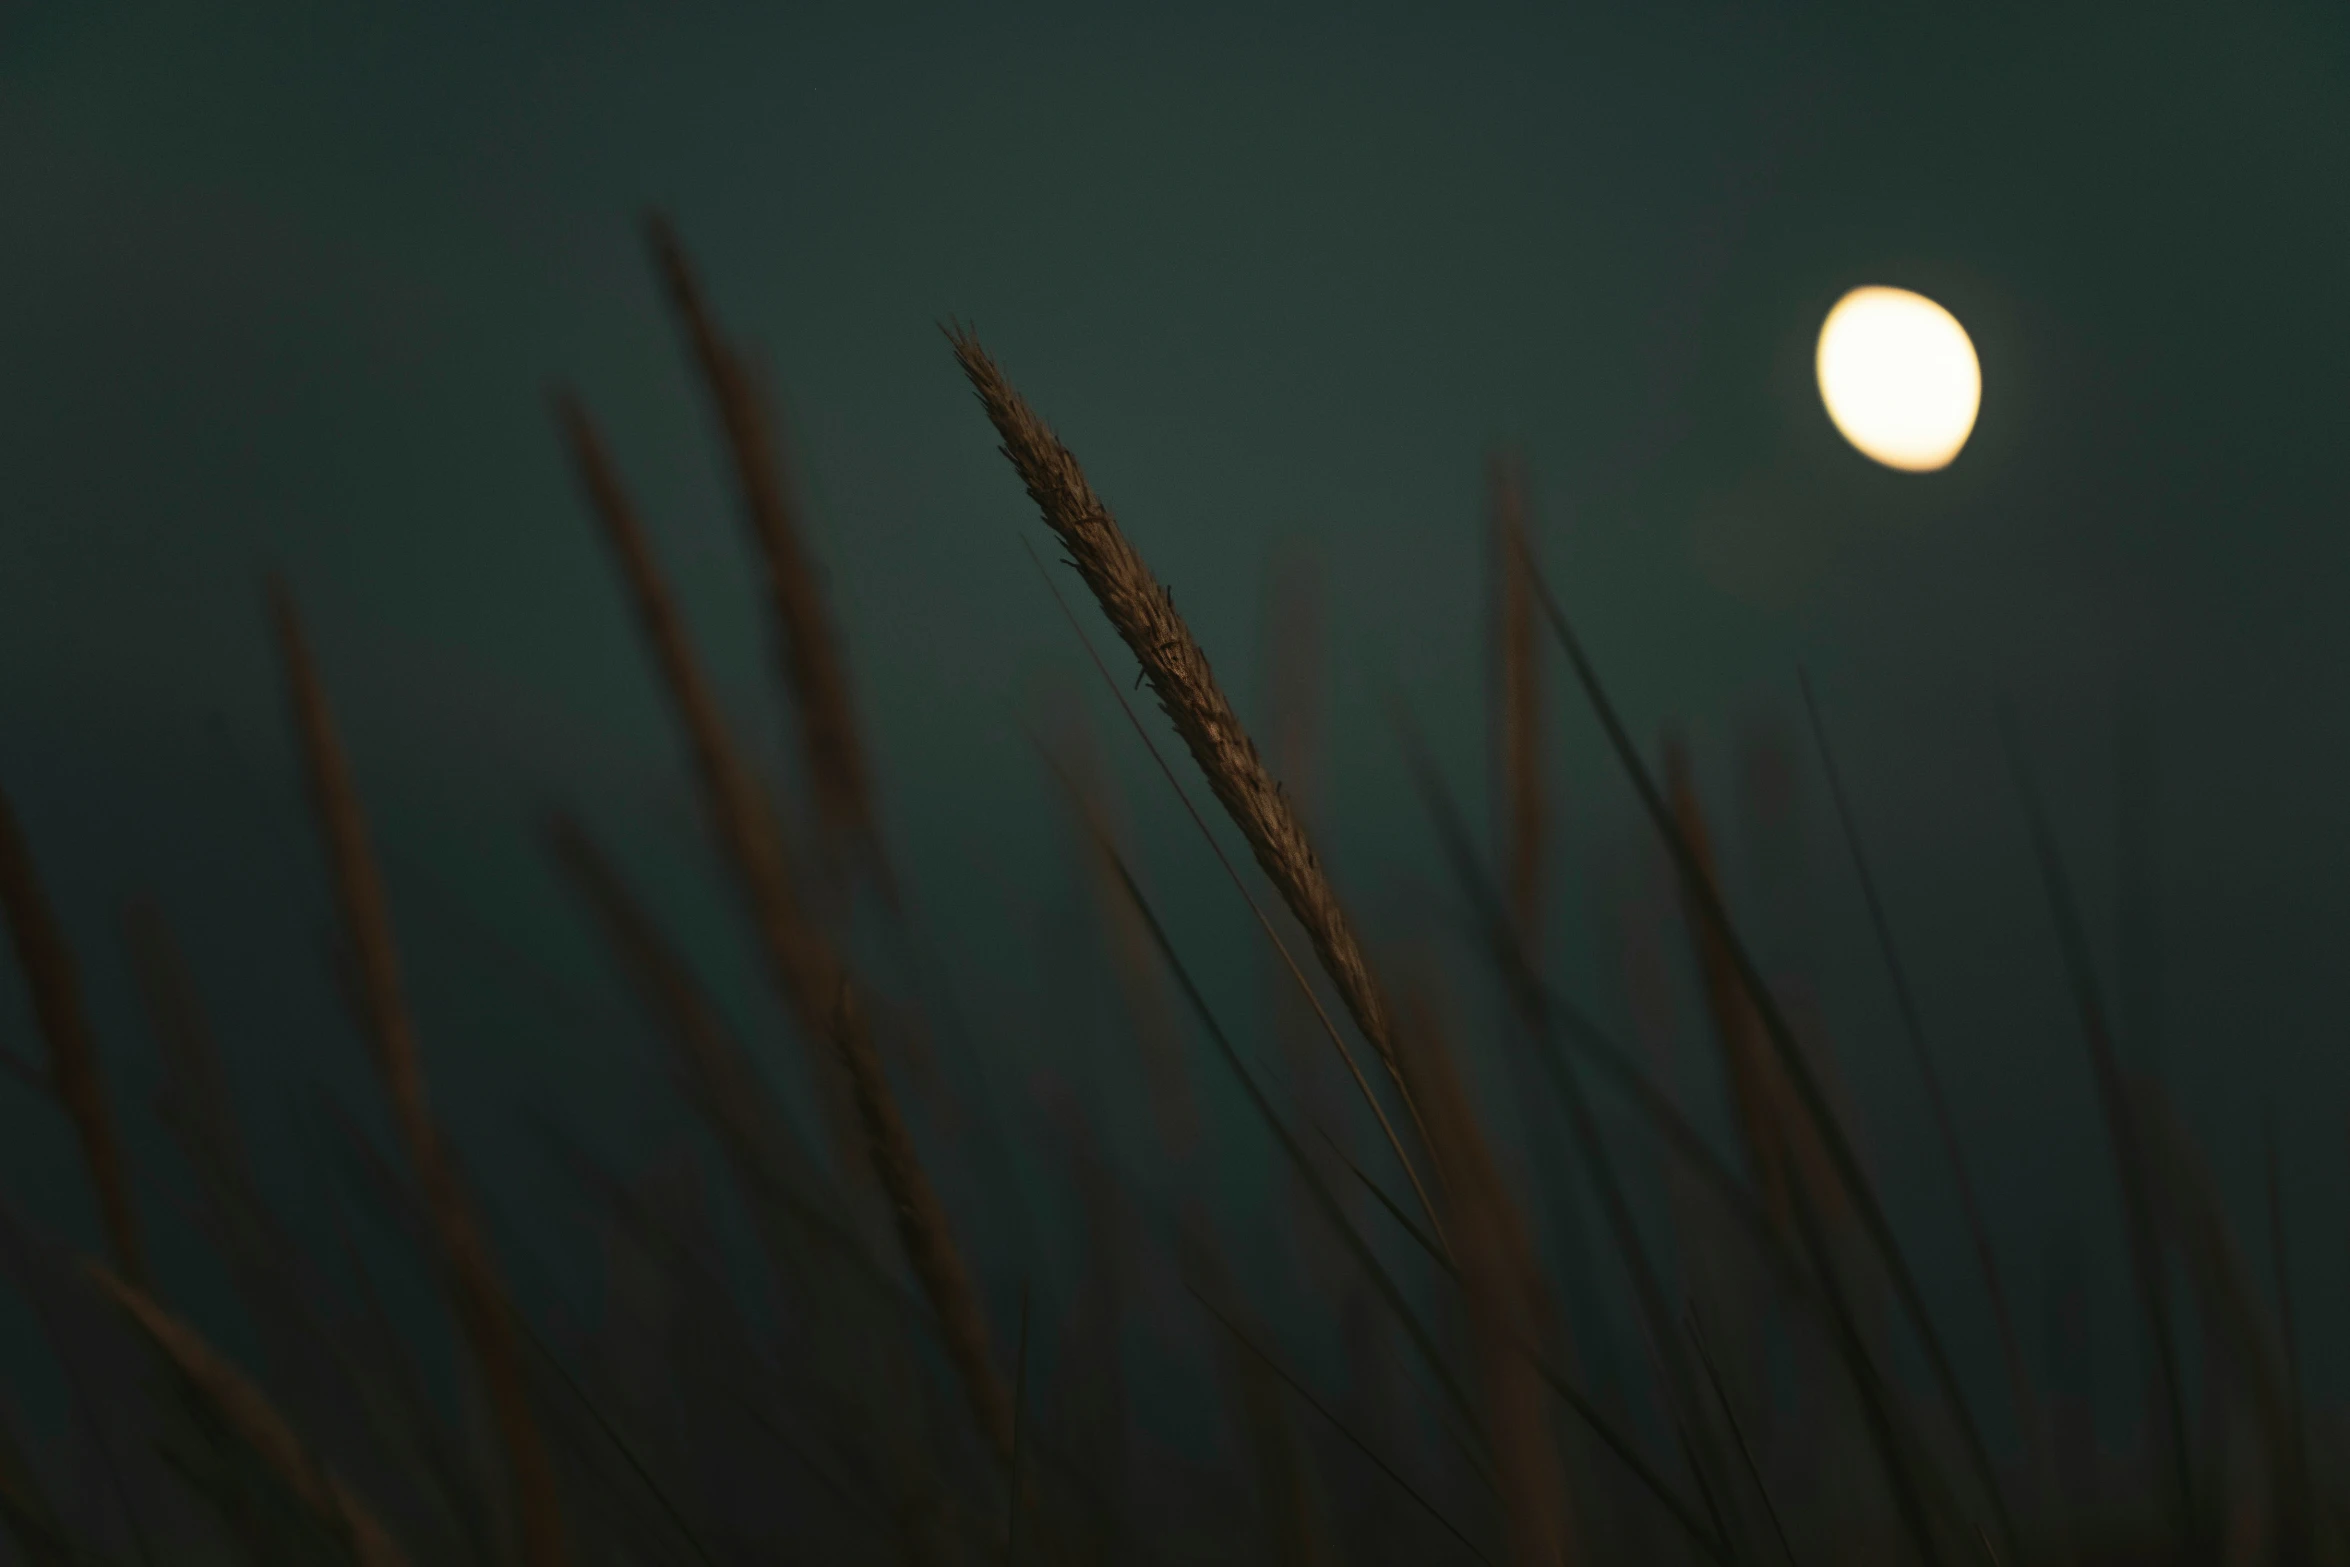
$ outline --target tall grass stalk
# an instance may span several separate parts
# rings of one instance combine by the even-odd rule
[[[196,1392],[254,1452],[286,1488],[342,1542],[358,1567],[407,1567],[408,1561],[369,1505],[329,1469],[258,1388],[187,1324],[130,1283],[96,1263],[86,1263],[83,1271],[96,1287],[130,1318]]]
[[[1087,480],[1076,459],[1021,398],[971,333],[951,330],[953,350],[1003,443],[1002,450],[1105,614],[1142,667],[1143,675],[1213,791],[1250,846],[1258,864],[1300,923],[1356,1024],[1378,1054],[1415,1122],[1419,1117],[1396,1056],[1389,1010],[1350,920],[1320,863],[1294,807],[1261,759],[1212,672],[1208,659],[1161,585]]]
[[[450,1299],[503,1448],[527,1567],[566,1567],[572,1554],[555,1478],[528,1394],[505,1293],[430,1110],[418,1045],[402,985],[389,911],[348,761],[290,592],[273,578],[269,596],[297,734],[378,1075],[428,1212]]]
[[[763,565],[785,688],[791,694],[820,816],[851,852],[867,857],[887,897],[896,898],[882,851],[870,769],[849,693],[841,650],[792,494],[772,417],[739,350],[722,335],[675,229],[667,218],[655,213],[645,222],[649,246],[709,392],[729,452],[745,517]]]
[[[1644,810],[1668,850],[1705,923],[1720,942],[1803,1113],[1816,1130],[1830,1164],[1855,1207],[1864,1230],[1882,1260],[1962,1442],[1977,1481],[1998,1523],[2001,1547],[2012,1559],[2021,1556],[2020,1534],[1981,1431],[1917,1279],[1849,1139],[1729,917],[1711,881],[1649,773],[1587,655],[1529,551],[1526,565],[1529,583]]]
[[[148,1276],[132,1188],[106,1092],[95,1036],[85,1008],[76,965],[9,799],[0,791],[0,912],[4,912],[48,1054],[44,1084],[73,1126],[107,1240],[118,1267],[126,1278],[143,1286]]]

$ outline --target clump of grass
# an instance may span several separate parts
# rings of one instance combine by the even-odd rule
[[[508,1299],[488,1238],[530,1266],[537,1226],[500,1222],[433,1115],[387,906],[348,758],[291,598],[271,583],[270,607],[338,918],[333,973],[369,1048],[400,1147],[393,1156],[328,1099],[339,1154],[389,1231],[435,1264],[455,1318],[477,1475],[345,1232],[343,1257],[367,1309],[355,1319],[320,1310],[319,1276],[263,1203],[191,975],[150,906],[126,914],[132,967],[164,1052],[162,1103],[263,1352],[250,1378],[139,1272],[130,1170],[109,1117],[81,985],[31,856],[0,798],[0,893],[49,1061],[11,1060],[79,1135],[112,1264],[84,1269],[114,1313],[55,1310],[28,1248],[10,1246],[58,1349],[92,1453],[153,1567],[217,1557],[145,1544],[155,1519],[180,1521],[123,1376],[88,1378],[87,1329],[98,1323],[116,1371],[163,1366],[220,1460],[162,1445],[215,1511],[221,1560],[289,1561],[289,1529],[356,1567],[811,1559],[963,1567],[976,1562],[2102,1562],[2106,1521],[2046,1490],[2035,1531],[2017,1531],[1961,1389],[1847,1133],[1732,921],[1686,749],[1671,746],[1659,789],[1536,567],[1513,458],[1486,470],[1494,547],[1492,834],[1473,831],[1399,703],[1404,748],[1475,939],[1446,956],[1482,959],[1503,1025],[1466,1028],[1435,965],[1389,968],[1416,981],[1394,992],[1319,862],[1293,791],[1311,752],[1293,588],[1282,594],[1266,735],[1273,766],[1241,724],[1171,599],[1083,475],[967,332],[954,351],[1032,499],[1127,648],[1289,915],[1259,901],[1072,615],[1088,654],[1351,1071],[1354,1059],[1274,920],[1303,930],[1417,1132],[1412,1156],[1354,1073],[1420,1203],[1391,1196],[1307,1074],[1283,1087],[1221,1022],[1148,901],[1114,829],[1104,773],[1068,743],[1047,754],[1085,851],[1082,917],[1099,925],[1157,1138],[1100,1137],[1078,1095],[1032,1084],[1014,1143],[1058,1132],[1045,1160],[1079,1209],[1090,1315],[1056,1307],[1049,1282],[1065,1247],[972,1250],[949,1218],[961,1151],[924,1140],[884,1065],[895,1018],[911,1010],[862,978],[853,908],[816,880],[843,851],[869,856],[904,938],[912,927],[889,876],[845,666],[744,352],[717,325],[673,232],[654,220],[653,252],[736,469],[814,788],[820,840],[802,852],[734,735],[600,432],[568,396],[560,425],[690,755],[719,870],[747,915],[768,989],[798,1036],[833,1158],[798,1137],[751,1033],[739,1035],[673,941],[577,817],[550,812],[547,838],[729,1172],[774,1285],[775,1310],[747,1310],[700,1191],[667,1164],[656,1193],[540,1122],[608,1234],[614,1279],[584,1354]],[[2269,1225],[2278,1302],[2260,1300],[2209,1170],[2157,1088],[2122,1070],[2099,1011],[2077,910],[2028,780],[2028,819],[2120,1177],[2157,1392],[2143,1455],[2170,1497],[2167,1539],[2135,1490],[2112,1509],[2127,1560],[2342,1561],[2341,1458],[2306,1402],[2272,1140]],[[1567,838],[1543,753],[1538,622],[1546,618],[1682,882],[1683,913],[1744,1159],[1712,1142],[1553,979],[1544,916],[1553,840]],[[2028,1446],[2040,1429],[1991,1240],[1815,704],[1825,774],[1958,1187]],[[0,1430],[0,1527],[38,1567],[99,1567],[40,1468]],[[1247,1192],[1242,1226],[1210,1197],[1236,1147],[1191,1077],[1186,1050],[1206,1045],[1239,1092],[1298,1204]],[[2169,1264],[2181,1258],[2207,1362],[2203,1443],[2191,1453],[2178,1409]],[[1607,1288],[1622,1288],[1641,1354],[1587,1392],[1568,1322],[1604,1321]],[[1863,1308],[1890,1281],[1937,1386],[1928,1400]],[[1613,1253],[1560,1231],[1551,1264],[1528,1222],[1588,1192]],[[1021,1308],[1008,1381],[982,1281],[1018,1273]],[[1654,1143],[1674,1187],[1661,1238],[1626,1142]],[[1807,1387],[1800,1421],[1776,1419],[1773,1357],[1792,1347]],[[1211,1420],[1182,1437],[1152,1396],[1198,1385]],[[1469,1084],[1502,1081],[1518,1102],[1533,1158]],[[1307,1268],[1255,1267],[1251,1245],[1321,1247]],[[1945,1448],[1956,1437],[1983,1487],[1961,1496]]]

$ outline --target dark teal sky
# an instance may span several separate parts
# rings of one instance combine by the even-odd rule
[[[303,1060],[326,1006],[313,955],[324,907],[293,799],[256,583],[282,566],[308,610],[408,906],[461,896],[525,945],[570,942],[533,867],[525,806],[552,793],[582,801],[646,857],[691,849],[672,738],[544,413],[547,384],[568,379],[604,418],[740,714],[769,714],[760,631],[713,440],[637,242],[646,204],[673,210],[730,326],[761,346],[780,390],[904,851],[953,937],[1016,1006],[1041,973],[1032,914],[1066,897],[1049,800],[1010,720],[1083,669],[1016,543],[1040,533],[933,324],[964,318],[1084,461],[1239,693],[1252,693],[1268,567],[1287,550],[1318,562],[1331,614],[1328,851],[1375,922],[1407,930],[1406,878],[1433,864],[1376,711],[1376,676],[1393,673],[1476,788],[1481,452],[1504,439],[1529,452],[1550,573],[1641,733],[1685,720],[1726,823],[1736,722],[1790,708],[1796,662],[1816,672],[2016,1251],[2036,1260],[2046,1183],[2079,1180],[2089,1223],[2108,1219],[2086,1086],[1988,715],[1995,684],[2015,692],[2111,959],[2113,711],[2141,688],[2160,730],[2167,1058],[2232,1181],[2253,1168],[2249,1127],[2273,1096],[2311,1223],[2342,1221],[2344,776],[2350,773],[2350,489],[2343,368],[2350,355],[2350,28],[2327,6],[2205,7],[1378,6],[1027,10],[987,7],[401,7],[398,19],[316,8],[79,7],[0,25],[0,763],[105,989],[113,904],[133,885],[160,885],[215,981],[250,1071]],[[1985,365],[1981,426],[1954,468],[1923,480],[1874,469],[1840,444],[1809,385],[1812,334],[1843,289],[1876,281],[1927,291],[1969,325]],[[1841,858],[1811,816],[1830,1019],[1894,1191],[1926,1226],[1950,1219]],[[455,1121],[486,1138],[517,1085],[553,1081],[582,1114],[608,1113],[629,1072],[520,1022],[426,936],[415,962],[455,1044],[434,1063]],[[1577,837],[1555,866],[1568,909],[1629,819],[1585,717],[1560,694],[1557,777]],[[1228,907],[1158,796],[1136,794],[1155,861],[1202,943],[1241,950]],[[0,1160],[14,1188],[70,1197],[58,1136]],[[134,1090],[148,1069],[128,1010],[103,1003]],[[355,1085],[356,1047],[333,1037],[318,1072]],[[1604,960],[1561,956],[1617,1010]]]

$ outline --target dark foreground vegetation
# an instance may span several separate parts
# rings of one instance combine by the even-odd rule
[[[1399,701],[1390,711],[1463,916],[1453,952],[1373,946],[1310,841],[1308,680],[1280,649],[1263,733],[1245,727],[1172,599],[1078,465],[971,333],[945,342],[1070,571],[1038,566],[1194,845],[1195,874],[1230,886],[1277,990],[1263,1017],[1219,1016],[1154,906],[1081,723],[1038,734],[1039,780],[1064,804],[1092,912],[1089,942],[1146,1115],[1111,1126],[1068,1095],[1019,1121],[1063,1176],[1060,1210],[957,1229],[969,1190],[1014,1205],[990,1108],[953,1101],[990,1043],[961,1020],[893,853],[828,612],[758,387],[665,226],[651,251],[730,460],[797,740],[798,788],[762,776],[721,706],[596,416],[567,391],[553,412],[691,760],[712,852],[772,992],[772,1026],[745,1037],[612,852],[569,814],[540,822],[547,862],[629,988],[703,1134],[693,1159],[625,1171],[552,1124],[524,1127],[605,1233],[607,1278],[597,1321],[529,1321],[509,1286],[535,1228],[476,1187],[436,1114],[364,804],[293,594],[273,581],[267,602],[337,929],[336,975],[378,1080],[394,1145],[345,1120],[337,1181],[437,1286],[457,1353],[453,1378],[429,1371],[354,1241],[332,1256],[297,1244],[253,1173],[201,992],[159,910],[134,906],[123,934],[163,1059],[182,1204],[141,1212],[102,1052],[42,877],[61,876],[0,800],[0,897],[42,1047],[9,1063],[73,1128],[105,1250],[77,1255],[46,1215],[7,1204],[0,1257],[48,1336],[74,1404],[62,1446],[0,1427],[0,1555],[29,1563],[1404,1562],[1940,1563],[2339,1562],[2350,1558],[2345,1456],[2331,1412],[2305,1407],[2274,1199],[2259,1249],[2242,1245],[2174,1108],[2116,1051],[2067,873],[2012,735],[2009,748],[2103,1121],[2137,1310],[2144,1414],[2135,1451],[2107,1455],[2034,1369],[1828,733],[1807,685],[1806,737],[1862,892],[1977,1267],[1970,1299],[1929,1299],[1879,1197],[1808,1012],[1767,976],[1725,895],[1687,749],[1631,737],[1534,559],[1513,464],[1491,468],[1494,807],[1471,813]],[[1674,938],[1713,1039],[1733,1140],[1702,1132],[1654,1038],[1616,1039],[1550,977],[1543,729],[1596,721],[1672,871]],[[148,1236],[191,1225],[217,1253],[262,1353],[239,1365],[146,1262]],[[1285,1271],[1220,1215],[1202,1095],[1211,1078],[1271,1156],[1254,1211]],[[1047,1312],[987,1244],[1042,1223],[1071,1229],[1081,1282]],[[1945,1347],[1950,1318],[1988,1312],[2004,1375],[1970,1384]]]

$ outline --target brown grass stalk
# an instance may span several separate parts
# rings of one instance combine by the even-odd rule
[[[1178,1233],[1189,1267],[1207,1280],[1219,1298],[1236,1299],[1227,1257],[1201,1200],[1193,1161],[1199,1138],[1199,1116],[1163,974],[1140,911],[1123,887],[1107,786],[1097,766],[1080,713],[1072,710],[1063,729],[1062,758],[1045,757],[1062,780],[1077,826],[1094,905],[1106,926],[1107,947],[1131,1025],[1140,1043],[1153,1120],[1166,1159],[1185,1192],[1177,1217]],[[1277,1560],[1308,1565],[1321,1559],[1320,1531],[1296,1438],[1277,1388],[1254,1359],[1229,1357],[1220,1362],[1231,1404],[1245,1429],[1262,1505],[1276,1540]]]
[[[100,1291],[122,1310],[234,1433],[260,1458],[292,1495],[348,1546],[358,1567],[406,1567],[407,1559],[370,1507],[325,1464],[259,1389],[192,1327],[164,1309],[147,1294],[101,1265],[86,1261],[83,1270]]]
[[[1532,602],[1525,575],[1527,520],[1526,484],[1522,459],[1496,454],[1489,462],[1489,492],[1495,538],[1497,695],[1500,714],[1499,761],[1505,825],[1504,852],[1510,908],[1528,952],[1540,951],[1540,866],[1546,838],[1540,762],[1539,687]]]
[[[2209,1163],[2155,1079],[2135,1075],[2128,1081],[2132,1111],[2141,1126],[2158,1198],[2186,1260],[2185,1273],[2207,1332],[2223,1348],[2254,1419],[2268,1466],[2271,1548],[2280,1563],[2314,1560],[2314,1510],[2291,1356],[2280,1318],[2272,1321],[2252,1282],[2253,1271],[2219,1197]]]
[[[1543,1325],[1537,1318],[1531,1244],[1452,1061],[1432,1006],[1416,993],[1406,997],[1406,1027],[1399,1031],[1444,1191],[1455,1260],[1481,1375],[1483,1412],[1504,1512],[1507,1559],[1515,1567],[1555,1567],[1569,1558],[1570,1524],[1561,1464],[1547,1415],[1547,1394],[1526,1346],[1541,1342]]]
[[[978,1296],[952,1235],[945,1210],[930,1182],[884,1074],[858,1000],[844,973],[836,997],[830,1034],[855,1090],[856,1105],[881,1185],[889,1197],[901,1244],[936,1314],[944,1342],[981,1432],[1001,1461],[1009,1465],[1013,1452],[1014,1404],[992,1361],[989,1336]]]
[[[1109,795],[1080,713],[1072,707],[1057,747],[1062,756],[1046,758],[1061,776],[1076,824],[1094,907],[1100,911],[1106,945],[1130,1027],[1138,1042],[1154,1128],[1169,1166],[1187,1179],[1200,1136],[1199,1113],[1188,1075],[1174,1009],[1145,926],[1120,885],[1112,845],[1120,838],[1112,825]]]
[[[1492,722],[1501,858],[1509,914],[1520,951],[1539,969],[1542,944],[1543,861],[1548,827],[1543,789],[1539,675],[1532,604],[1525,568],[1529,504],[1525,462],[1516,452],[1494,452],[1487,462],[1488,501],[1492,528]],[[1592,1253],[1556,1139],[1544,1136],[1530,1117],[1524,1120],[1536,1180],[1551,1196],[1551,1217],[1565,1263],[1566,1298],[1575,1305],[1571,1320],[1602,1321],[1589,1291]],[[1570,1319],[1552,1312],[1553,1338],[1545,1353],[1571,1372],[1584,1370]],[[1507,1051],[1513,1089],[1527,1108],[1542,1097],[1528,1048]],[[1613,1373],[1603,1339],[1601,1365]]]
[[[1010,1461],[1012,1404],[992,1363],[984,1314],[882,1066],[849,971],[802,911],[784,859],[780,830],[741,756],[685,638],[685,629],[599,435],[576,400],[565,396],[556,405],[593,503],[619,556],[647,635],[687,731],[715,826],[759,931],[774,979],[814,1053],[819,1088],[835,1113],[841,1163],[853,1192],[877,1188],[888,1200],[900,1239],[933,1311],[981,1432],[1001,1461]]]
[[[2001,1269],[1956,1123],[1892,929],[1808,672],[1799,671],[1799,683],[1823,772],[1904,1027],[1904,1033],[1924,1086],[1944,1156],[1950,1167],[1962,1214],[1990,1306],[2019,1430],[2031,1459],[2043,1505],[2053,1510],[2061,1499],[2062,1487],[2047,1414],[2030,1375]]]
[[[1897,1300],[1911,1323],[1943,1402],[1962,1441],[1968,1462],[1996,1515],[2000,1545],[2011,1559],[2021,1555],[2017,1526],[2003,1494],[1998,1473],[1915,1274],[1851,1142],[1717,893],[1697,862],[1587,653],[1529,552],[1526,572],[1537,603],[1645,813],[1671,853],[1687,894],[1707,924],[1721,938],[1731,968],[1755,1008],[1760,1029],[1843,1188],[1863,1232],[1880,1259]]]
[[[555,406],[594,511],[620,563],[645,637],[685,732],[703,798],[737,888],[750,911],[771,982],[799,1028],[833,1140],[836,1166],[856,1189],[865,1185],[850,1089],[826,1046],[834,964],[793,883],[780,827],[721,710],[606,445],[580,402],[559,394]]]
[[[1832,1231],[1846,1210],[1843,1190],[1765,1041],[1756,1011],[1740,980],[1724,941],[1687,898],[1683,902],[1709,1012],[1724,1055],[1738,1125],[1752,1171],[1776,1223],[1790,1223],[1788,1182],[1804,1180],[1816,1209]],[[1669,735],[1664,748],[1665,787],[1677,824],[1699,868],[1720,897],[1718,868],[1685,741]]]
[[[1208,659],[1161,585],[1090,485],[1076,459],[1016,392],[973,335],[958,329],[949,331],[955,354],[1003,442],[1002,450],[1113,626],[1137,659],[1154,693],[1216,796],[1248,842],[1259,865],[1303,928],[1359,1029],[1377,1052],[1415,1122],[1420,1117],[1397,1058],[1389,1010],[1350,920],[1317,857],[1292,802],[1265,765],[1211,670]]]
[[[1309,824],[1314,814],[1320,771],[1323,607],[1320,574],[1309,556],[1289,555],[1277,564],[1268,587],[1262,638],[1262,698],[1266,728],[1266,757],[1292,806]],[[1318,1046],[1314,1008],[1289,984],[1277,965],[1268,972],[1273,1023],[1298,1101],[1319,1119],[1336,1117],[1325,1062]]]
[[[2122,1197],[2127,1253],[2140,1308],[2145,1316],[2149,1420],[2158,1409],[2169,1505],[2181,1542],[2197,1553],[2208,1547],[2207,1524],[2196,1495],[2184,1391],[2146,1133],[2105,1020],[2087,935],[2044,808],[2026,763],[2013,712],[2003,697],[1996,713],[2000,735],[2025,818],[2025,825],[2055,932],[2065,976],[2073,997],[2106,1131],[2108,1150]]]
[[[549,824],[550,849],[564,875],[603,930],[672,1048],[672,1059],[688,1100],[708,1124],[736,1180],[788,1317],[782,1330],[802,1343],[823,1374],[815,1385],[828,1418],[853,1435],[854,1446],[889,1462],[908,1497],[917,1497],[930,1481],[908,1414],[918,1404],[914,1368],[895,1329],[921,1309],[876,1262],[859,1231],[812,1195],[821,1190],[820,1172],[806,1159],[780,1105],[677,951],[609,860],[579,824],[558,814]]]
[[[1261,636],[1261,699],[1266,729],[1265,755],[1294,809],[1311,825],[1314,820],[1322,770],[1324,639],[1323,575],[1317,558],[1295,550],[1278,559],[1267,587]],[[1309,993],[1294,984],[1279,958],[1264,969],[1268,1024],[1287,1074],[1292,1099],[1309,1120],[1333,1128],[1343,1123],[1342,1083],[1333,1074],[1319,1034],[1324,1009]],[[1290,1183],[1291,1222],[1306,1278],[1330,1299],[1341,1299],[1360,1286],[1348,1273],[1345,1257],[1315,1216],[1311,1196],[1294,1178]],[[1302,936],[1284,910],[1284,945]]]
[[[1029,556],[1044,586],[1078,638],[1094,668],[1214,858],[1234,886],[1260,930],[1352,1078],[1411,1185],[1425,1215],[1441,1241],[1442,1223],[1419,1173],[1403,1147],[1384,1106],[1370,1086],[1310,982],[1272,921],[1240,876],[1135,711],[1032,548]]]
[[[414,1026],[405,1001],[387,903],[352,773],[292,599],[280,581],[271,580],[270,600],[289,684],[292,713],[365,1015],[368,1037],[377,1070],[430,1215],[452,1305],[504,1449],[525,1561],[532,1567],[562,1567],[571,1557],[554,1474],[530,1402],[506,1295],[430,1111]]]
[[[1266,757],[1294,808],[1304,817],[1312,817],[1319,783],[1321,736],[1320,690],[1323,674],[1322,638],[1324,626],[1322,576],[1314,558],[1293,552],[1278,560],[1269,583],[1265,607],[1262,688],[1267,734]]]
[[[773,1197],[787,1193],[794,1210],[815,1208],[808,1194],[819,1188],[818,1171],[804,1159],[780,1107],[686,964],[601,849],[575,819],[558,812],[547,824],[548,843],[555,861],[605,932],[671,1045],[677,1072],[691,1102],[707,1119],[757,1215],[767,1215]],[[797,1242],[782,1226],[761,1225],[785,1290],[798,1287],[794,1276],[807,1262]],[[849,1231],[839,1226],[835,1235],[846,1244]]]
[[[5,912],[15,951],[48,1052],[46,1085],[73,1124],[112,1254],[124,1276],[144,1286],[147,1273],[130,1181],[104,1087],[95,1037],[84,1007],[75,963],[8,798],[0,791],[0,910]]]
[[[134,978],[163,1055],[166,1073],[162,1115],[207,1172],[228,1183],[230,1196],[249,1208],[256,1199],[254,1178],[237,1127],[231,1096],[214,1038],[184,958],[158,905],[141,897],[126,904],[122,918],[124,941]]]
[[[827,827],[870,860],[887,895],[895,896],[882,854],[872,785],[840,652],[816,567],[807,550],[778,443],[746,364],[721,333],[672,224],[658,213],[646,221],[650,248],[712,398],[733,462],[744,511],[764,566],[785,685],[793,698],[819,812]]]

